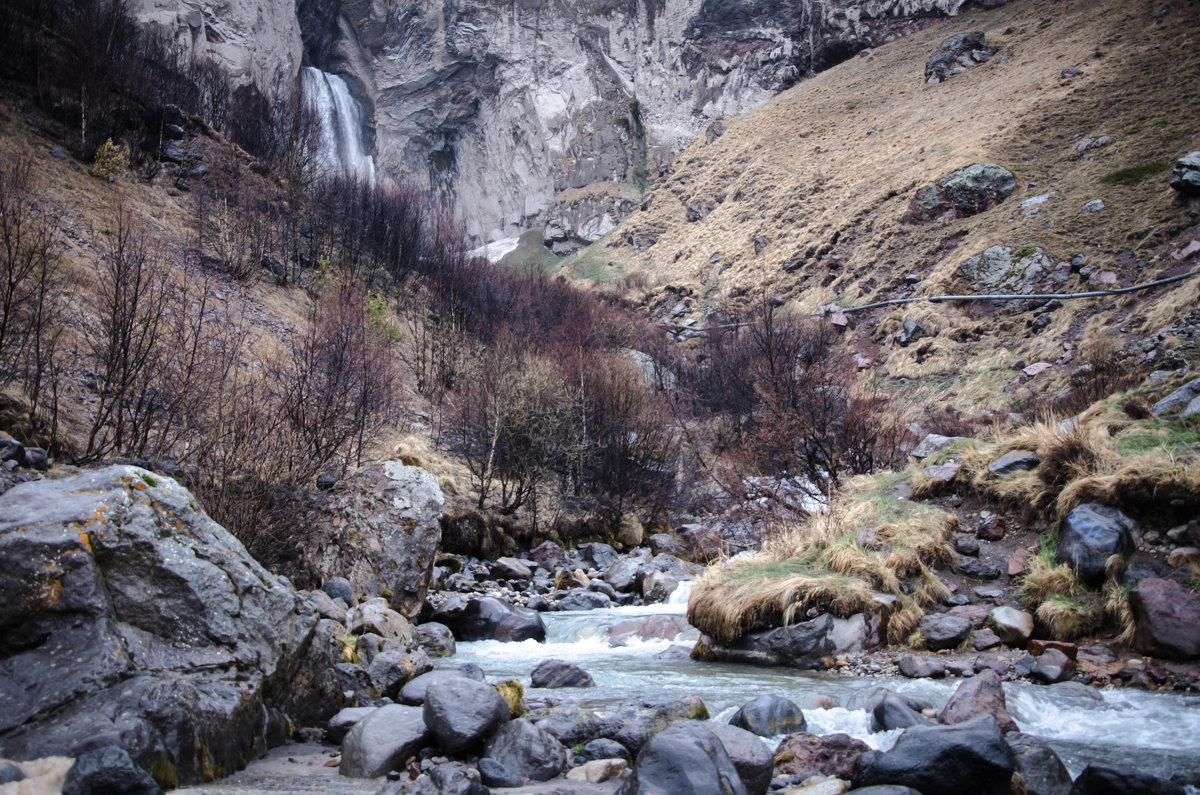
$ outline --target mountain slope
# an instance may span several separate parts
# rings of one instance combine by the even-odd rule
[[[1125,286],[1184,271],[1195,262],[1165,255],[1195,236],[1196,213],[1178,205],[1161,172],[1132,185],[1105,184],[1104,176],[1139,163],[1166,164],[1200,146],[1200,124],[1188,110],[1200,99],[1194,38],[1200,30],[1200,7],[1193,3],[1167,10],[1149,2],[1084,4],[1026,0],[959,18],[876,49],[808,80],[761,107],[727,123],[723,136],[698,138],[674,163],[673,172],[650,187],[651,203],[588,253],[612,262],[611,272],[644,274],[636,280],[654,285],[645,302],[661,315],[682,301],[689,313],[718,320],[769,295],[782,295],[792,310],[810,312],[829,302],[847,306],[898,297],[980,292],[959,270],[962,262],[992,246],[1041,247],[1053,263],[1076,260],[1068,279],[1038,285],[1038,291],[1077,292],[1096,285]],[[1064,364],[1037,379],[1042,389],[1063,383],[1088,319],[1119,335],[1108,347],[1138,344],[1174,321],[1184,321],[1200,295],[1195,279],[1148,295],[1066,303],[1042,329],[1027,329],[1039,305],[919,304],[860,315],[855,347],[891,378],[938,376],[940,390],[950,375],[988,373],[985,390],[970,390],[972,405],[1009,403],[1002,391],[1013,363],[1044,361]],[[917,189],[975,162],[1005,164],[1017,177],[1017,190],[1006,203],[969,218],[917,226],[903,220]],[[940,84],[925,84],[922,68],[939,41],[977,29],[1000,51],[991,60]],[[1160,360],[1180,345],[1194,352],[1196,317],[1167,330],[1170,341],[1157,347]],[[922,324],[927,340],[901,349],[889,338],[909,318]],[[1052,193],[1031,218],[1020,214],[1023,200]],[[1111,137],[1108,145],[1078,153],[1081,138]],[[1105,211],[1085,214],[1082,205],[1100,197]]]

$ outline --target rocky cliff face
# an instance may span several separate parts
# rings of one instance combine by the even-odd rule
[[[253,81],[266,88],[296,75],[300,66],[302,51],[301,35],[295,0],[164,0],[130,0],[130,10],[140,22],[160,26],[173,35],[176,42],[197,55],[211,55],[240,81]]]
[[[452,193],[471,234],[483,240],[513,235],[537,222],[559,193],[600,182],[639,184],[715,119],[739,113],[766,100],[801,77],[840,62],[855,53],[974,6],[1001,4],[1004,0],[694,0],[522,0],[513,4],[488,0],[300,0],[306,62],[346,76],[374,123],[376,161],[380,175],[401,177]]]

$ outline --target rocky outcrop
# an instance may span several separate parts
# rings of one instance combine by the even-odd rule
[[[303,0],[300,5],[307,54],[314,66],[344,75],[374,121],[376,164],[381,175],[399,176],[454,193],[469,233],[482,240],[513,236],[531,225],[560,192],[602,182],[638,184],[718,118],[732,116],[767,99],[805,75],[818,72],[869,48],[974,6],[1000,4],[1004,0],[805,0],[799,3],[697,0],[663,2],[511,4],[485,0],[467,5],[438,0],[416,0],[404,4],[350,0]],[[583,227],[555,224],[565,230]]]
[[[545,246],[558,255],[568,255],[600,239],[613,230],[621,220],[629,215],[641,200],[638,190],[631,185],[618,183],[601,183],[582,189],[570,189],[557,195],[545,212],[545,224],[543,236]]]
[[[1170,180],[1170,185],[1179,195],[1185,199],[1200,197],[1200,150],[1180,158],[1175,162]]]
[[[1018,294],[1032,292],[1049,274],[1053,268],[1053,262],[1040,248],[1029,251],[1003,246],[993,246],[986,249],[980,254],[969,259],[960,266],[960,272],[971,284],[973,291],[987,293],[1011,293]]]
[[[338,485],[311,513],[303,543],[302,558],[296,576],[300,586],[311,580],[315,585],[335,576],[345,576],[355,592],[386,596],[392,607],[407,616],[415,616],[421,607],[432,576],[433,565],[441,535],[439,520],[445,499],[434,477],[426,470],[391,460],[370,466]]]
[[[299,712],[315,700],[327,699],[326,717],[340,706],[341,692],[333,678],[297,677],[318,638],[318,616],[292,589],[253,560],[240,542],[201,511],[190,493],[173,480],[132,466],[115,466],[70,477],[20,484],[0,498],[0,755],[21,760],[53,754],[71,755],[103,744],[122,746],[142,768],[173,767],[179,781],[196,781],[230,772],[255,749],[282,742],[284,719],[272,705],[289,703]],[[317,689],[296,697],[292,680]],[[314,651],[328,661],[329,648]]]
[[[983,31],[974,31],[968,33],[958,34],[943,41],[931,56],[925,68],[925,78],[927,83],[940,83],[988,60],[998,49],[989,46]]]
[[[224,0],[214,3],[201,0],[130,0],[130,10],[139,22],[157,26],[165,30],[182,49],[194,57],[210,56],[218,63],[226,67],[238,82],[254,82],[265,89],[290,80],[298,74],[302,53],[301,30],[294,3],[274,3],[263,0]]]
[[[992,208],[1007,199],[1016,189],[1015,176],[1007,169],[994,163],[982,163],[952,172],[941,179],[918,190],[911,201],[906,219],[912,222],[923,222],[968,217]]]

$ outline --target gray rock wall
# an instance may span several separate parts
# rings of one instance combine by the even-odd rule
[[[637,183],[689,143],[713,119],[735,115],[773,96],[804,75],[832,66],[857,52],[974,6],[1001,4],[1004,0],[808,0],[793,4],[782,0],[593,0],[587,4],[562,0],[343,0],[335,14],[331,0],[301,0],[309,58],[326,59],[317,66],[348,75],[375,119],[377,168],[381,173],[452,191],[470,233],[483,240],[511,236],[532,225],[560,191],[605,181]]]

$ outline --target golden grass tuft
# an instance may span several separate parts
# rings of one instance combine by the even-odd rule
[[[1077,479],[1066,486],[1058,496],[1055,505],[1058,518],[1062,519],[1074,508],[1083,503],[1096,502],[1124,509],[1149,509],[1176,500],[1182,501],[1183,507],[1200,508],[1200,458],[1193,456],[1178,458],[1167,451],[1126,458],[1124,465],[1111,474],[1098,474]]]
[[[696,583],[688,608],[689,622],[721,643],[729,643],[747,632],[801,619],[813,606],[843,617],[870,607],[878,591],[898,596],[902,606],[892,621],[901,630],[889,630],[890,637],[903,639],[923,613],[922,607],[950,595],[948,589],[929,568],[951,560],[949,541],[958,525],[956,517],[937,508],[903,499],[896,493],[903,476],[888,474],[852,479],[831,506],[828,514],[815,516],[805,523],[788,526],[765,542],[758,556],[726,566],[710,568]],[[917,580],[914,596],[905,595],[901,581]]]
[[[1055,640],[1069,641],[1087,634],[1094,629],[1096,622],[1095,611],[1088,605],[1075,600],[1068,596],[1057,594],[1050,596],[1038,606],[1035,612],[1035,618]]]
[[[1084,588],[1076,573],[1070,566],[1055,563],[1053,549],[1043,543],[1043,550],[1028,559],[1027,570],[1018,593],[1021,602],[1029,607],[1037,607],[1050,597],[1059,596],[1064,597],[1076,595],[1082,592]]]
[[[920,620],[925,614],[925,610],[915,603],[908,601],[889,618],[887,630],[887,643],[892,644],[899,644],[915,633]]]
[[[1131,641],[1136,629],[1136,625],[1129,597],[1132,586],[1119,584],[1111,580],[1105,587],[1102,595],[1104,612],[1108,619],[1118,627],[1120,631],[1116,638],[1118,642],[1127,643]]]

